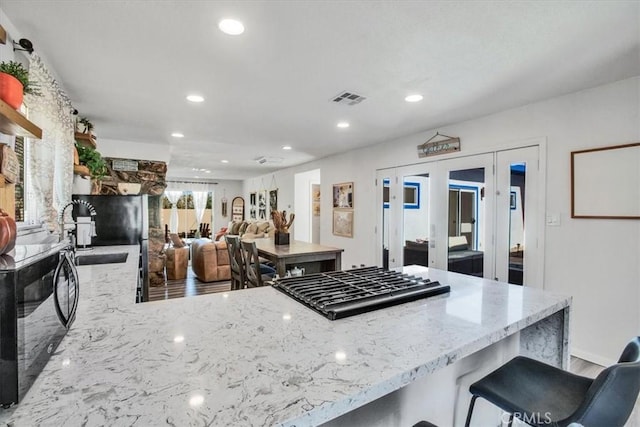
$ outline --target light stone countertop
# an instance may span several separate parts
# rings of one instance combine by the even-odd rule
[[[316,425],[339,416],[402,387],[414,380],[475,352],[569,306],[569,297],[436,270],[413,269],[432,279],[451,285],[452,293],[331,322],[278,291],[268,287],[139,304],[134,304],[138,258],[138,246],[121,246],[96,249],[95,253],[129,251],[127,263],[78,267],[81,289],[77,320],[20,405],[0,413],[0,422],[18,426],[77,426],[174,425],[251,426],[274,425],[299,426]]]

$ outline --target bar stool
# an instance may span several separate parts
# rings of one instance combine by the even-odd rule
[[[515,358],[470,386],[470,391],[473,396],[471,400],[465,426],[469,427],[475,402],[478,397],[482,397],[510,414],[509,426],[511,426],[514,416],[529,425],[538,427],[547,426],[564,427],[574,423],[587,427],[604,426],[612,427],[623,426],[633,410],[640,388],[640,337],[636,337],[626,346],[619,359],[618,363],[607,368],[594,379],[579,376],[532,359],[520,356]]]

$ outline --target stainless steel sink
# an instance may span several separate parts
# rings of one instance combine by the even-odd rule
[[[76,257],[76,265],[90,265],[101,264],[122,263],[126,262],[129,253],[112,253],[110,254],[78,254]]]

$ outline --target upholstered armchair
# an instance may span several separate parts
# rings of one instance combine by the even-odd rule
[[[213,242],[208,239],[197,239],[191,242],[192,258],[192,268],[195,275],[200,281],[207,282],[226,280],[230,280],[231,276],[230,263],[226,241]]]

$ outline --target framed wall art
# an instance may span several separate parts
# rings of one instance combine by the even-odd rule
[[[353,182],[346,182],[348,183],[333,184],[333,208],[348,208],[353,209],[354,205],[353,194],[354,186]]]
[[[277,207],[278,195],[278,188],[269,191],[269,204],[270,210],[269,214],[270,214],[278,209]]]
[[[571,152],[571,218],[608,219],[640,219],[640,142]]]
[[[257,194],[256,192],[252,192],[251,194],[250,192],[250,219],[254,220],[257,219]]]
[[[333,234],[337,236],[348,237],[353,237],[353,224],[354,214],[353,210],[342,210],[334,209],[333,214]]]
[[[258,194],[258,219],[263,220],[267,220],[267,190],[261,190]]]

